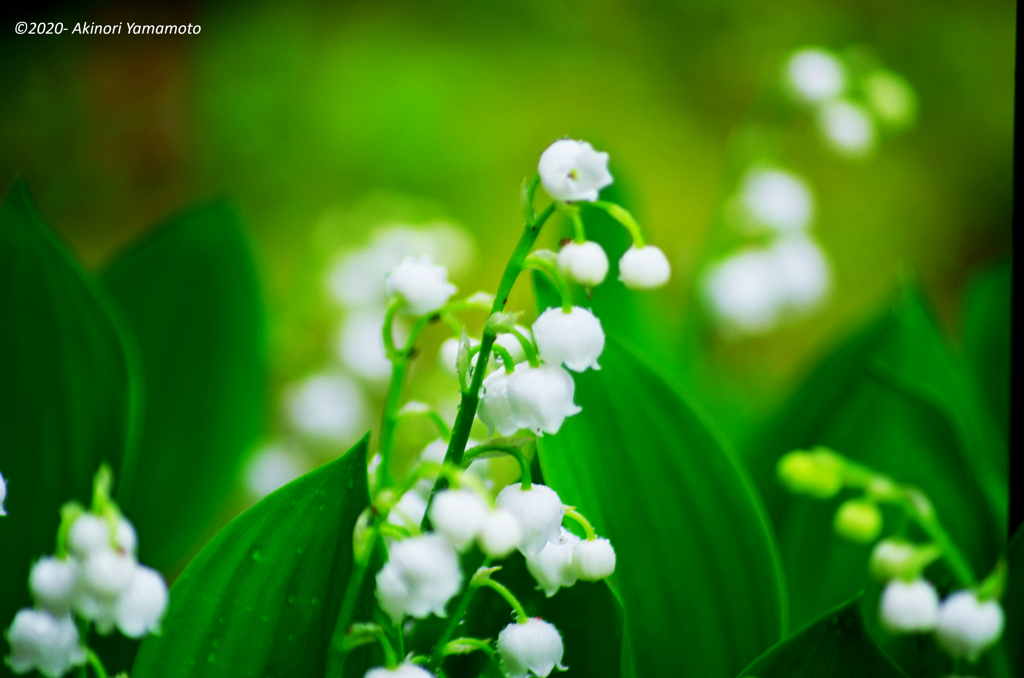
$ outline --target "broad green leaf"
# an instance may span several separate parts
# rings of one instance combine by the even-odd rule
[[[976,276],[967,290],[961,320],[965,353],[989,407],[1003,435],[1007,435],[1009,423],[1010,372],[1010,345],[1012,268],[1010,259],[1006,259]]]
[[[125,471],[134,484],[121,486],[118,497],[140,535],[140,559],[164,571],[181,567],[210,528],[234,483],[241,460],[260,431],[266,393],[266,370],[263,310],[254,266],[242,227],[234,211],[218,201],[170,218],[113,262],[102,276],[122,308],[137,341],[143,367],[144,407],[139,455],[134,473]]]
[[[352,567],[352,532],[358,515],[369,503],[366,462],[366,437],[341,458],[323,466],[276,491],[230,523],[203,548],[173,585],[161,636],[148,636],[142,643],[131,675],[135,678],[226,676],[324,676],[328,647]],[[358,620],[369,621],[372,600],[364,587]],[[362,676],[367,666],[353,666],[353,676]],[[350,659],[362,659],[362,648],[351,653]]]
[[[782,453],[823,444],[907,483],[916,484],[932,498],[941,520],[980,576],[988,572],[1001,550],[1006,518],[1005,450],[990,419],[986,418],[963,362],[949,348],[918,295],[906,289],[887,313],[825,360],[804,383],[768,430],[754,439],[745,456],[776,526],[788,581],[800,583],[790,589],[793,623],[804,623],[862,589],[873,606],[879,587],[871,581],[866,567],[870,547],[844,542],[832,533],[834,511],[846,494],[828,503],[787,494],[775,477],[775,466]],[[928,571],[940,587],[953,584],[948,572],[938,565]],[[887,513],[887,533],[898,526],[896,513]],[[878,630],[873,615],[870,628]]]
[[[73,499],[89,503],[92,477],[103,460],[118,468],[131,435],[132,397],[131,362],[118,323],[103,292],[85,273],[39,214],[23,181],[12,186],[0,207],[0,432],[0,469],[7,482],[6,517],[0,517],[0,627],[7,627],[19,607],[30,605],[27,583],[31,560],[53,552],[61,504]],[[1,665],[0,675],[8,675],[7,665]]]
[[[674,675],[684,670],[694,675],[731,676],[781,637],[785,628],[785,601],[780,566],[763,511],[742,467],[709,430],[703,419],[646,364],[611,336],[600,359],[601,370],[575,374],[575,400],[583,412],[567,419],[557,435],[540,438],[541,465],[546,479],[566,503],[577,506],[614,545],[618,561],[613,583],[621,598],[637,676]]]
[[[1007,652],[1009,663],[1017,673],[1013,675],[1024,675],[1024,614],[1024,529],[1019,526],[1007,549],[1008,575],[1008,583],[1003,600],[1006,621],[1002,642]]]
[[[863,625],[860,607],[861,595],[831,611],[770,649],[739,674],[743,678],[906,678],[907,674],[899,668],[874,644]]]

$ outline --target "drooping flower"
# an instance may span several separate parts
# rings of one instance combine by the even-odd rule
[[[544,151],[540,158],[538,169],[543,186],[553,199],[565,201],[597,201],[599,190],[614,182],[607,168],[609,157],[607,153],[596,151],[588,142],[562,139],[555,142]]]
[[[500,369],[485,377],[482,383],[477,415],[481,421],[487,426],[489,436],[495,429],[503,436],[510,436],[521,428],[513,414],[507,391],[511,375]],[[525,363],[516,364],[516,372],[524,368]]]
[[[396,542],[391,549],[388,563],[378,572],[376,596],[383,610],[397,623],[407,614],[422,619],[432,613],[444,617],[446,604],[459,590],[462,580],[457,554],[451,544],[438,535],[430,534]]]
[[[547,596],[551,597],[562,587],[569,587],[575,584],[579,576],[578,570],[574,567],[573,560],[574,549],[581,541],[579,537],[562,527],[560,531],[560,537],[556,540],[549,541],[538,553],[526,556],[527,569]]]
[[[72,605],[79,576],[79,566],[74,558],[59,559],[51,556],[43,558],[36,562],[30,571],[29,582],[30,591],[37,606],[44,608],[56,617],[63,617],[69,613]]]
[[[102,634],[108,634],[117,623],[116,606],[120,597],[131,585],[137,565],[132,557],[109,548],[92,552],[83,561],[81,567],[80,585],[77,589],[73,607],[79,615],[96,623],[97,630]]]
[[[996,600],[979,601],[976,594],[971,591],[962,590],[952,594],[943,601],[939,609],[936,630],[936,640],[953,657],[974,662],[980,654],[998,640],[1002,633],[1004,625],[1004,616],[1002,608]]]
[[[12,653],[5,660],[15,673],[26,673],[34,669],[51,678],[58,678],[66,674],[72,667],[85,664],[86,654],[79,642],[78,631],[70,615],[55,617],[47,611],[24,608],[17,613],[7,634]]]
[[[819,122],[822,132],[829,143],[838,153],[853,157],[866,155],[873,149],[875,141],[875,132],[873,123],[869,115],[860,105],[844,100],[832,100],[821,106],[819,113]]]
[[[752,249],[734,255],[715,265],[706,272],[703,279],[703,293],[712,311],[723,325],[744,334],[756,334],[771,329],[778,320],[784,294],[777,271],[775,258],[765,251]]]
[[[882,625],[892,633],[916,633],[929,631],[935,628],[938,615],[939,601],[934,587],[922,578],[911,582],[893,580],[888,583],[882,594],[879,612]]]
[[[801,99],[808,102],[821,102],[835,97],[841,94],[846,86],[845,70],[837,58],[827,51],[815,48],[806,48],[793,53],[786,66],[786,80],[792,91]]]
[[[507,509],[499,507],[489,512],[480,528],[478,535],[479,546],[484,553],[493,558],[503,558],[513,551],[522,538],[522,529],[516,517]]]
[[[766,227],[779,234],[789,235],[802,233],[810,223],[813,211],[813,202],[809,188],[802,180],[790,173],[774,169],[756,169],[747,174],[742,185],[740,193],[743,205],[750,217],[759,225]]]
[[[870,543],[876,539],[882,527],[882,514],[874,503],[861,499],[849,499],[841,504],[836,513],[834,524],[834,528],[837,534],[851,541],[862,543]]]
[[[425,315],[440,309],[457,290],[455,286],[447,281],[448,270],[444,267],[432,264],[430,257],[425,255],[418,257],[407,257],[387,275],[386,290],[389,297],[399,296],[404,300],[406,311],[415,316]]]
[[[539,354],[547,365],[563,365],[570,370],[581,372],[589,368],[600,369],[597,360],[604,348],[605,336],[600,322],[589,309],[574,306],[568,314],[560,308],[551,308],[543,312],[534,323],[532,328]]]
[[[553,434],[557,433],[566,417],[574,415],[583,410],[573,402],[574,384],[571,376],[560,366],[544,365],[535,368],[521,362],[507,380],[506,395],[513,428],[510,433],[521,428],[527,428],[539,435],[546,433]]]
[[[624,253],[619,262],[619,280],[628,288],[638,290],[658,288],[666,284],[670,278],[671,268],[667,258],[660,249],[652,245],[647,245],[640,247],[632,246]]]
[[[564,507],[557,493],[548,486],[534,483],[528,490],[523,490],[520,484],[515,483],[505,487],[496,498],[496,504],[512,513],[518,521],[522,530],[522,535],[518,547],[525,555],[538,554],[549,541],[559,541],[562,518],[564,514]]]
[[[376,667],[367,671],[363,678],[435,678],[433,674],[423,667],[411,662],[404,662],[393,669],[389,669],[385,667]]]
[[[157,631],[168,601],[168,588],[162,576],[156,571],[148,567],[136,565],[130,584],[117,599],[114,610],[117,626],[124,635],[133,638],[140,638],[148,633]]]
[[[497,641],[497,649],[501,656],[502,667],[510,678],[524,678],[531,672],[540,678],[548,676],[555,667],[565,670],[561,663],[564,650],[562,639],[557,629],[551,624],[538,618],[531,618],[522,624],[512,622],[500,632]]]
[[[569,280],[588,287],[593,287],[602,283],[606,276],[609,268],[609,263],[606,253],[598,243],[591,241],[586,241],[581,243],[571,242],[562,247],[558,254],[557,261],[557,266],[560,272]]]
[[[584,581],[598,581],[609,577],[615,571],[616,555],[610,541],[604,538],[598,538],[591,540],[583,540],[575,545],[573,555],[573,568],[577,571],[579,578]]]
[[[472,543],[487,517],[489,508],[483,499],[474,491],[467,489],[457,489],[455,490],[444,490],[436,495],[430,507],[430,519],[435,531],[443,537],[458,551],[463,551]]]

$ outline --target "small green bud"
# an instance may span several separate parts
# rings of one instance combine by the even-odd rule
[[[895,579],[911,580],[915,578],[906,576],[908,570],[914,559],[916,548],[913,544],[900,539],[888,538],[877,543],[870,556],[869,567],[872,576],[883,583]]]
[[[810,495],[820,499],[827,499],[836,495],[843,488],[842,459],[837,455],[821,448],[813,452],[793,451],[783,456],[778,463],[777,472],[780,478],[790,491]]]
[[[372,547],[377,533],[373,527],[373,511],[371,507],[366,507],[358,517],[353,530],[353,555],[355,562],[364,563],[368,562]]]
[[[877,538],[882,528],[882,516],[878,508],[873,503],[859,499],[846,500],[840,507],[835,517],[834,528],[839,535],[851,541],[862,543],[869,543]]]

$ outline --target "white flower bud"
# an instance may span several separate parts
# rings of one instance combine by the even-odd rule
[[[579,413],[582,409],[573,402],[574,384],[571,376],[560,366],[544,365],[534,368],[522,362],[507,381],[507,399],[515,429],[529,428],[538,435],[545,433],[553,434],[557,433],[566,417]]]
[[[780,292],[786,304],[795,310],[805,310],[813,308],[826,296],[830,282],[830,274],[828,264],[820,247],[805,237],[787,237],[776,242],[769,251],[779,275]]]
[[[502,347],[509,353],[514,363],[519,363],[526,359],[526,355],[522,345],[516,336],[510,333],[502,333],[496,337],[494,344]],[[526,338],[530,339],[530,330],[519,325],[513,327]],[[494,355],[495,364],[502,365],[502,360],[499,355]]]
[[[530,671],[540,678],[547,677],[556,666],[561,670],[566,670],[561,664],[564,648],[561,636],[553,625],[538,618],[530,618],[524,624],[512,623],[500,632],[497,641],[497,649],[501,656],[502,667],[510,678],[525,678]]]
[[[743,206],[756,223],[767,227],[780,235],[789,235],[803,233],[812,218],[813,206],[811,194],[806,184],[799,178],[787,172],[776,170],[759,169],[750,172],[745,178],[741,192]]]
[[[979,601],[975,593],[965,590],[954,593],[945,599],[939,609],[936,632],[936,640],[954,658],[975,661],[982,652],[998,640],[1003,630],[1004,622],[1003,610],[996,600]]]
[[[569,313],[565,313],[561,307],[548,309],[539,316],[532,328],[540,356],[547,365],[563,365],[570,370],[581,372],[589,368],[600,369],[597,360],[604,348],[605,336],[600,322],[589,309],[574,306]]]
[[[448,270],[443,266],[433,265],[429,256],[424,255],[419,257],[407,257],[389,273],[386,282],[386,290],[389,297],[400,296],[405,302],[407,311],[414,316],[426,315],[441,308],[458,289],[447,281]]]
[[[123,553],[134,555],[137,547],[137,534],[133,525],[123,517],[118,522],[115,531],[115,543],[117,547],[121,549]]]
[[[404,493],[398,502],[390,511],[388,515],[388,523],[416,530],[422,522],[427,508],[427,504],[423,496],[416,492],[412,491]]]
[[[529,490],[523,490],[518,482],[505,487],[497,496],[496,501],[497,506],[506,509],[516,517],[522,530],[522,537],[517,547],[526,555],[537,554],[542,550],[547,542],[559,540],[564,507],[556,492],[548,486],[534,483]]]
[[[915,546],[910,543],[895,539],[883,539],[877,543],[872,551],[869,562],[869,568],[873,576],[878,580],[883,582],[902,577],[912,561],[916,552]]]
[[[151,632],[157,632],[168,601],[168,588],[162,576],[151,568],[139,565],[136,568],[129,587],[119,596],[114,609],[117,625],[123,634],[132,638],[139,638]]]
[[[503,436],[510,436],[521,428],[514,417],[507,393],[508,386],[511,375],[507,374],[504,369],[500,369],[485,377],[482,383],[477,415],[481,421],[487,426],[489,436],[495,429]],[[517,371],[523,368],[524,362],[516,366]]]
[[[0,474],[0,516],[6,516],[7,514],[4,505],[5,499],[6,501],[7,491],[6,482],[1,472]]]
[[[15,673],[26,673],[34,669],[51,678],[58,678],[66,674],[72,667],[84,664],[86,660],[84,649],[80,646],[78,631],[70,615],[55,617],[48,612],[25,608],[17,613],[6,636],[13,652],[5,660]]]
[[[557,266],[560,272],[569,280],[588,287],[593,287],[602,283],[608,273],[609,263],[606,253],[598,243],[591,241],[586,241],[582,243],[571,242],[567,244],[559,251],[557,259]]]
[[[795,52],[790,58],[786,67],[786,77],[788,85],[797,97],[808,102],[821,102],[842,94],[847,84],[843,65],[830,53],[820,49],[808,48]]]
[[[70,528],[68,535],[68,541],[69,547],[74,554],[81,558],[86,558],[92,553],[110,549],[110,540],[109,527],[107,521],[91,513],[86,513],[77,518]]]
[[[879,610],[881,625],[892,633],[915,633],[929,631],[935,627],[939,604],[937,593],[930,583],[922,579],[918,579],[912,582],[897,580],[890,581],[883,591]]]
[[[444,490],[436,495],[430,507],[430,519],[435,531],[442,536],[459,551],[465,550],[472,542],[483,523],[489,510],[487,505],[476,492],[467,489]]]
[[[613,180],[607,168],[609,156],[604,152],[597,152],[588,142],[562,139],[555,142],[544,151],[540,157],[538,169],[544,188],[553,199],[565,201],[597,201],[599,190],[611,184]]]
[[[822,105],[819,111],[819,124],[826,139],[837,152],[850,156],[864,156],[873,149],[875,141],[875,132],[873,123],[867,112],[860,105],[844,100],[833,100]]]
[[[582,581],[597,581],[607,578],[614,572],[616,561],[616,554],[609,540],[604,538],[599,538],[592,540],[584,540],[575,545],[573,556],[573,566]]]
[[[434,675],[424,668],[411,662],[405,662],[391,670],[384,667],[379,667],[373,668],[367,671],[364,678],[435,678]]]
[[[560,537],[556,540],[549,541],[539,553],[526,556],[527,569],[547,596],[551,597],[562,587],[569,587],[575,584],[580,575],[572,562],[575,547],[580,543],[581,539],[563,527],[560,531]]]
[[[670,278],[671,268],[667,258],[660,249],[652,245],[646,245],[640,248],[632,246],[624,253],[619,262],[619,280],[629,289],[640,290],[657,288],[666,284]]]
[[[36,604],[46,609],[55,617],[62,617],[70,612],[78,579],[78,564],[73,558],[58,559],[54,557],[46,557],[38,561],[33,565],[29,578],[29,587]]]
[[[392,546],[389,560],[377,575],[377,598],[382,608],[396,624],[407,614],[422,619],[432,613],[444,618],[447,601],[457,593],[461,585],[462,578],[457,555],[452,546],[440,536],[429,534],[400,541]]]
[[[484,553],[493,558],[503,558],[513,551],[522,538],[522,529],[516,517],[506,509],[501,507],[489,512],[480,528],[478,535],[479,546]]]

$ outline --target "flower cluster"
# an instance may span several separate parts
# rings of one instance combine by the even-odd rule
[[[137,538],[135,530],[108,495],[109,473],[104,467],[97,475],[95,499],[90,512],[73,503],[62,509],[62,522],[58,532],[57,554],[40,559],[32,567],[29,578],[29,588],[36,606],[18,611],[7,635],[13,653],[5,659],[15,672],[22,673],[35,669],[50,677],[62,676],[72,668],[85,662],[87,653],[72,615],[94,624],[99,634],[108,635],[116,626],[126,637],[137,638],[157,631],[168,601],[167,586],[159,572],[138,563],[136,556]]]

